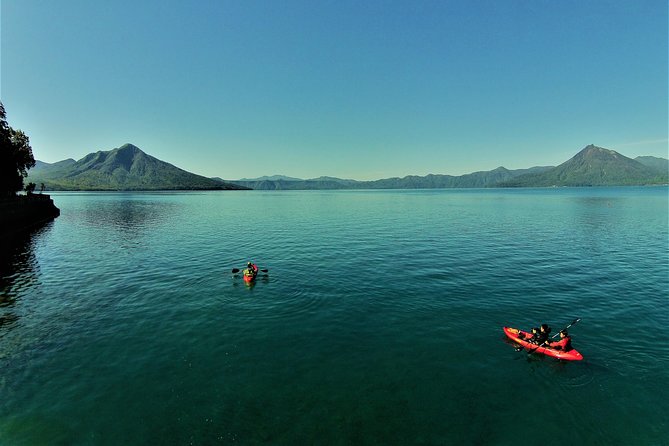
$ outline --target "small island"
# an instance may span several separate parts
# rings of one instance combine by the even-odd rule
[[[36,184],[30,183],[24,187],[24,179],[27,175],[27,171],[36,164],[34,159],[28,136],[20,130],[14,129],[7,123],[5,110],[3,105],[0,101],[0,238],[4,238],[14,233],[26,230],[53,219],[59,216],[60,212],[49,195],[43,194],[44,186],[40,187],[40,193],[35,193]],[[26,194],[18,194],[21,190]]]

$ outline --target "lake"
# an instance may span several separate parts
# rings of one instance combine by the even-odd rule
[[[669,325],[669,279],[668,188],[620,188],[496,189],[471,190],[118,193],[52,193],[62,215],[46,226],[2,242],[0,288],[0,445],[332,444],[516,445],[520,444],[669,445],[669,345],[665,331]],[[585,356],[582,362],[565,362],[515,349],[502,332],[503,325],[528,329],[545,321],[556,332],[576,318],[583,319],[570,329],[574,347]],[[243,267],[249,259],[269,271],[249,287],[230,270]]]

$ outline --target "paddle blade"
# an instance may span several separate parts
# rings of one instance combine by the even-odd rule
[[[233,268],[231,272],[234,274],[234,273],[238,273],[240,270],[237,268]]]

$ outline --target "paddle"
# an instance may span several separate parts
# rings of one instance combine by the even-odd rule
[[[239,273],[240,271],[241,270],[237,268],[233,268],[231,272],[233,273],[231,274]],[[259,269],[258,272],[268,273],[268,269]]]
[[[577,318],[572,321],[572,322],[562,329],[557,332],[556,334],[551,337],[551,339],[553,339],[557,337],[561,331],[569,329],[569,328],[577,323],[581,320],[581,318]],[[528,350],[528,355],[532,354],[535,351],[540,347],[543,345],[536,345],[538,346],[531,350]]]

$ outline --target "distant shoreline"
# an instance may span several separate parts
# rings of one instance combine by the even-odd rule
[[[246,192],[250,191],[263,192],[318,191],[405,191],[428,190],[517,190],[540,189],[565,189],[596,188],[600,189],[609,188],[642,188],[669,187],[669,183],[665,184],[627,185],[622,184],[618,185],[598,185],[562,186],[499,186],[477,187],[441,187],[391,188],[372,187],[368,188],[361,187],[355,188],[324,188],[320,189],[312,188],[278,189],[167,189],[66,189],[48,190],[51,193],[69,192],[67,193],[88,192],[117,193],[144,193],[151,192],[155,193],[186,192]]]

